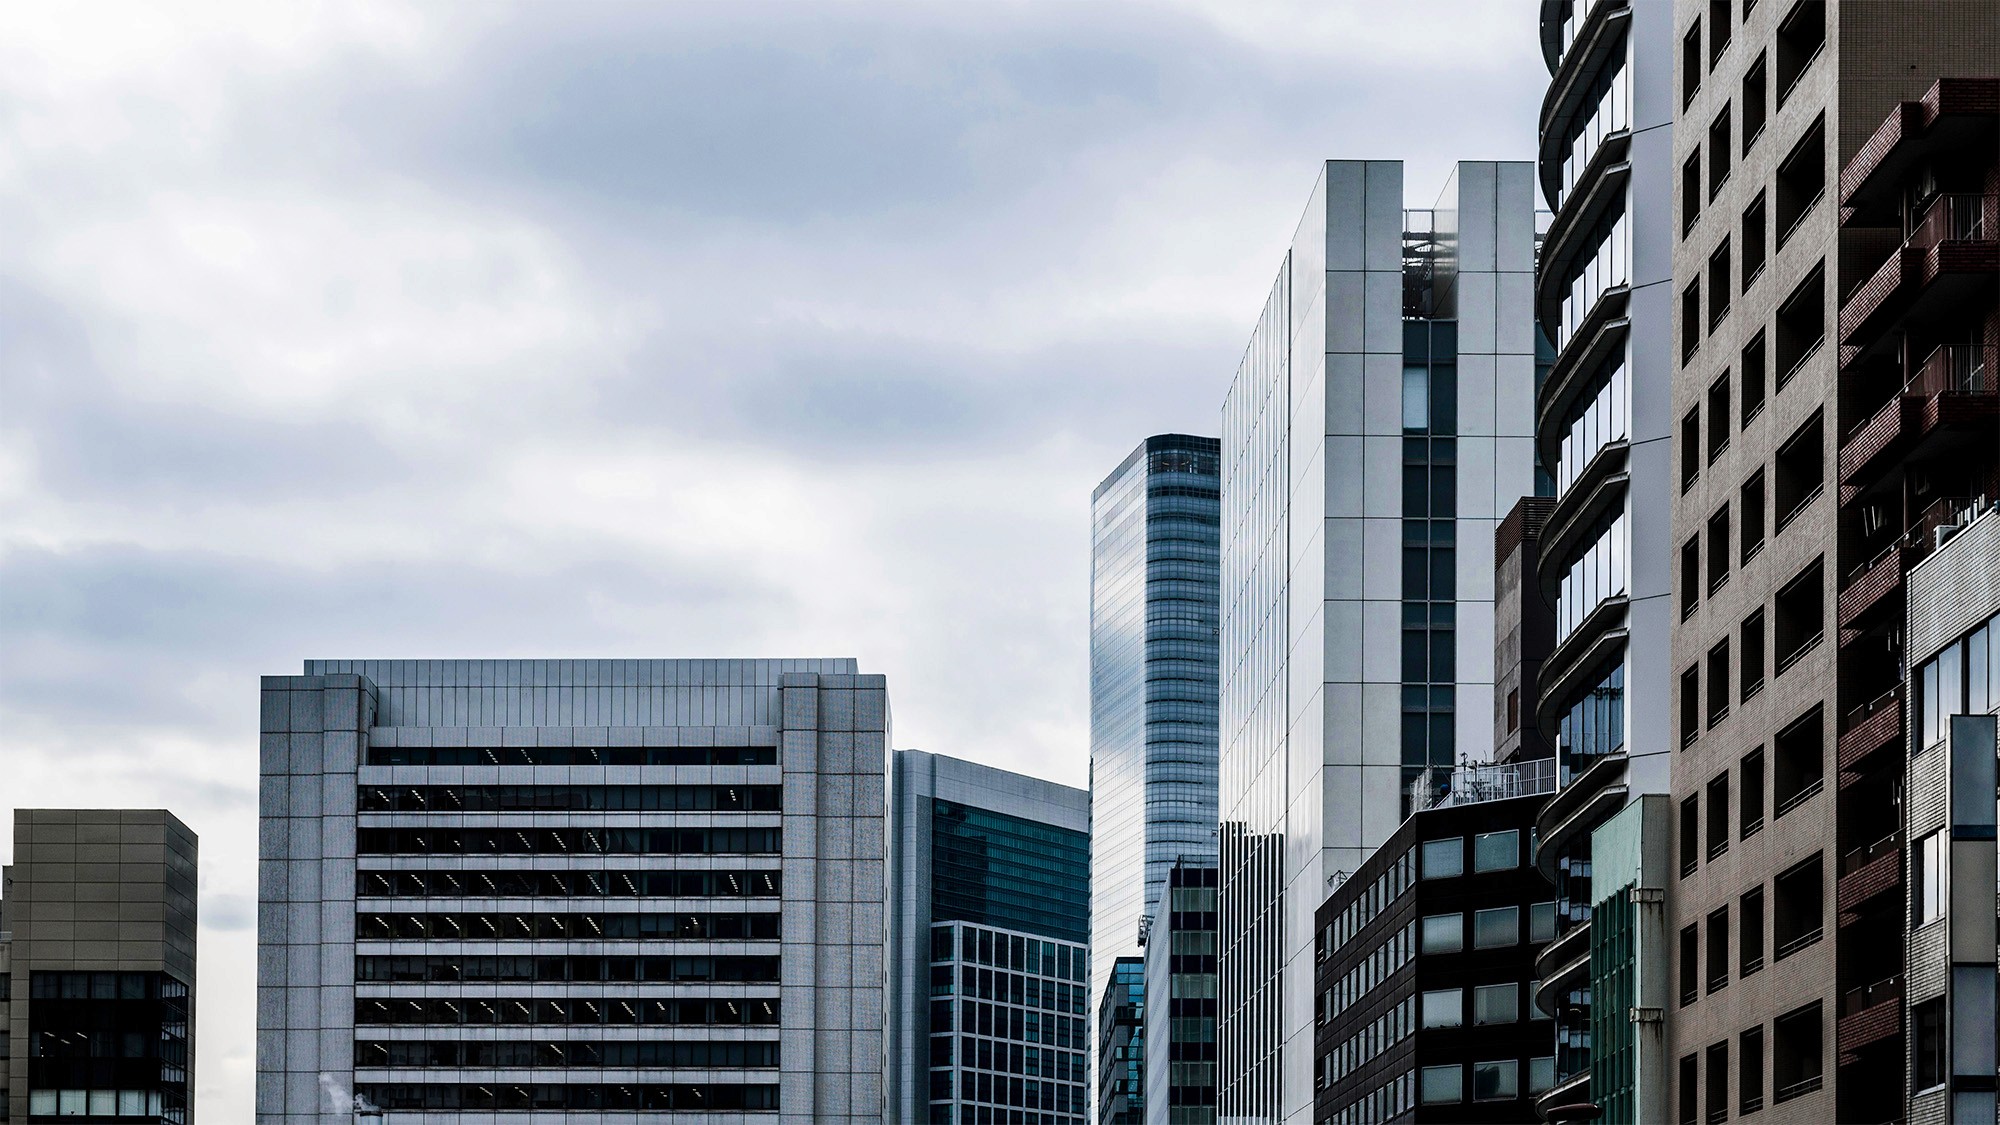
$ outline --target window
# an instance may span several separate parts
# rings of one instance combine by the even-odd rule
[[[1711,596],[1728,581],[1731,566],[1729,509],[1726,503],[1709,518],[1707,525],[1708,546],[1707,551],[1707,588]]]
[[[1449,1065],[1423,1067],[1420,1072],[1420,1099],[1423,1104],[1445,1104],[1461,1102],[1463,1098],[1463,1083],[1462,1066],[1455,1064]]]
[[[1509,689],[1506,699],[1506,711],[1507,733],[1511,734],[1519,729],[1519,689]]]
[[[1743,350],[1740,364],[1742,421],[1745,425],[1761,411],[1766,398],[1766,351],[1764,334],[1760,330]]]
[[[1776,384],[1779,392],[1798,374],[1807,360],[1817,352],[1823,342],[1825,329],[1824,288],[1824,264],[1816,267],[1779,306],[1776,317]]]
[[[1706,725],[1712,729],[1727,717],[1731,695],[1729,675],[1729,641],[1726,637],[1707,653],[1708,701]]]
[[[1740,659],[1740,699],[1747,701],[1761,691],[1764,681],[1765,638],[1764,633],[1764,611],[1760,609],[1751,614],[1743,623],[1741,629],[1742,645]]]
[[[1741,529],[1741,561],[1747,564],[1761,549],[1765,541],[1765,478],[1763,469],[1758,469],[1740,486],[1739,505]]]
[[[1520,866],[1520,847],[1518,830],[1507,830],[1496,832],[1474,835],[1474,872],[1487,872],[1513,869]]]
[[[1713,993],[1727,986],[1729,979],[1728,953],[1729,913],[1726,906],[1707,915],[1707,939],[1705,972],[1707,992]]]
[[[1745,893],[1739,900],[1739,977],[1746,977],[1761,970],[1764,963],[1764,889],[1760,886]]]
[[[1529,1059],[1529,1093],[1532,1097],[1555,1087],[1554,1056],[1544,1056]]]
[[[1699,88],[1703,72],[1701,50],[1701,25],[1698,17],[1683,38],[1682,49],[1682,88],[1683,108],[1691,105]]]
[[[1774,606],[1773,639],[1776,673],[1781,674],[1820,641],[1823,631],[1824,593],[1822,587],[1822,560],[1816,560],[1778,591]]]
[[[1780,22],[1777,33],[1776,78],[1778,103],[1781,107],[1801,76],[1819,54],[1826,38],[1826,0],[1799,0]]]
[[[1781,530],[1823,490],[1823,443],[1820,412],[1816,411],[1778,450],[1775,463],[1776,479],[1775,498],[1778,525]]]
[[[1711,861],[1725,853],[1729,846],[1731,823],[1729,815],[1729,774],[1725,772],[1710,780],[1706,788],[1707,807],[1706,832],[1706,853]]]
[[[1690,796],[1683,799],[1680,806],[1680,820],[1679,847],[1681,876],[1687,877],[1697,869],[1699,862],[1699,796]]]
[[[1744,292],[1748,291],[1760,275],[1767,259],[1767,211],[1764,193],[1760,191],[1743,213],[1741,221],[1741,240],[1742,250],[1740,267],[1741,287]]]
[[[1707,279],[1709,295],[1708,331],[1712,334],[1725,320],[1731,305],[1732,277],[1730,265],[1731,253],[1729,237],[1725,237],[1709,258]],[[1726,424],[1727,413],[1722,414],[1725,424],[1721,427],[1725,440],[1728,432]],[[1718,428],[1711,421],[1711,443],[1713,443],[1713,431]]]
[[[1463,914],[1450,914],[1426,916],[1421,921],[1421,952],[1426,954],[1457,953],[1464,948],[1464,927]]]
[[[1725,369],[1710,385],[1707,394],[1707,412],[1709,420],[1707,450],[1707,460],[1712,465],[1729,444],[1731,431],[1730,425],[1729,394],[1730,372]]]
[[[1728,1119],[1728,1045],[1726,1041],[1709,1046],[1706,1051],[1706,1074],[1705,1121],[1710,1125],[1719,1125]]]
[[[1698,351],[1702,337],[1700,315],[1701,304],[1700,281],[1699,276],[1683,290],[1681,301],[1681,356],[1683,365],[1687,364]]]
[[[1775,176],[1774,209],[1776,244],[1780,249],[1787,244],[1803,220],[1815,207],[1824,193],[1827,178],[1823,115],[1811,126],[1780,163]]]
[[[1911,1084],[1913,1093],[1944,1085],[1950,1074],[1947,1052],[1947,1023],[1944,997],[1938,997],[1916,1005],[1911,1012],[1912,1038]]]
[[[1689,410],[1682,420],[1681,427],[1681,484],[1684,494],[1699,476],[1701,463],[1700,452],[1700,412],[1698,406]]]
[[[1819,1002],[1815,1002],[1778,1018],[1773,1023],[1773,1103],[1778,1104],[1820,1089],[1822,1077],[1822,1019]]]
[[[1726,102],[1709,127],[1707,149],[1709,155],[1708,198],[1713,201],[1731,172],[1730,107]]]
[[[1773,792],[1776,816],[1782,816],[1819,792],[1823,786],[1824,768],[1824,746],[1822,710],[1816,705],[1810,712],[1789,724],[1778,734],[1773,744]]]
[[[1519,985],[1511,983],[1477,986],[1474,990],[1474,1024],[1501,1024],[1518,1022]]]
[[[1949,832],[1940,830],[1926,835],[1912,848],[1910,852],[1912,925],[1923,926],[1944,916],[1948,904],[1949,882]]]
[[[1699,738],[1700,726],[1700,667],[1696,666],[1687,669],[1681,676],[1680,697],[1681,744],[1683,748],[1690,746]]]
[[[1743,151],[1747,154],[1761,133],[1768,116],[1768,84],[1766,55],[1760,54],[1746,70],[1742,83],[1741,100],[1743,109],[1741,130]]]
[[[1682,1057],[1679,1062],[1678,1103],[1680,1125],[1699,1125],[1698,1055],[1691,1054]]]
[[[1511,946],[1519,943],[1519,909],[1516,905],[1497,908],[1474,911],[1474,946],[1481,949]]]
[[[1700,214],[1701,204],[1701,155],[1698,146],[1683,164],[1681,179],[1682,231],[1683,239],[1692,231]]]
[[[1730,5],[1730,0],[1710,0],[1708,17],[1709,27],[1709,65],[1712,69],[1731,41],[1732,31]]]
[[[1474,1098],[1482,1101],[1515,1099],[1519,1097],[1518,1061],[1508,1060],[1473,1062]]]
[[[1421,1015],[1423,1028],[1437,1028],[1458,1027],[1463,1025],[1463,994],[1461,988],[1424,992],[1421,997]]]
[[[1739,1084],[1739,1114],[1753,1114],[1762,1108],[1764,1092],[1764,1069],[1763,1028],[1759,1026],[1744,1030],[1739,1037]]]
[[[1464,838],[1454,838],[1425,841],[1421,847],[1421,857],[1422,879],[1458,877],[1464,874]]]
[[[1816,854],[1779,875],[1773,882],[1774,899],[1773,922],[1774,960],[1781,960],[1817,942],[1823,934],[1823,875],[1820,857]]]

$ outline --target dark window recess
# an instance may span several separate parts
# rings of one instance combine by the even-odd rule
[[[1701,421],[1699,406],[1689,410],[1682,420],[1680,432],[1681,472],[1681,483],[1683,492],[1687,491],[1699,476],[1702,464],[1701,451]]]
[[[356,981],[372,983],[419,982],[449,983],[468,982],[626,982],[663,981],[776,982],[779,978],[779,956],[657,956],[633,957],[573,956],[488,956],[451,954],[439,955],[356,956]]]
[[[563,1083],[398,1084],[366,1083],[357,1085],[354,1094],[385,1110],[435,1114],[442,1111],[533,1111],[541,1113],[580,1111],[663,1112],[775,1112],[779,1106],[779,1085],[724,1082],[701,1084],[622,1084],[606,1085]]]
[[[1697,147],[1684,162],[1681,174],[1682,237],[1686,237],[1693,229],[1699,217],[1702,203],[1701,152]]]
[[[1826,38],[1827,6],[1824,0],[1799,0],[1778,24],[1776,49],[1776,80],[1778,105],[1782,106],[1801,76],[1821,51]]]
[[[1943,1085],[1949,1077],[1948,1039],[1945,1001],[1942,996],[1915,1005],[1911,1013],[1912,1042],[1911,1067],[1911,1088],[1913,1093]]]
[[[355,920],[357,941],[556,941],[659,940],[713,941],[778,940],[780,936],[778,913],[636,913],[602,914],[521,910],[490,913],[405,912],[392,914],[360,913]]]
[[[1742,762],[1742,781],[1739,803],[1741,819],[1741,837],[1747,838],[1762,829],[1765,816],[1765,777],[1766,767],[1764,750],[1761,746],[1745,756]]]
[[[1681,357],[1684,365],[1698,352],[1703,333],[1701,329],[1701,284],[1698,278],[1684,289],[1681,298],[1681,328],[1682,332]]]
[[[1741,287],[1746,293],[1763,270],[1767,257],[1767,210],[1764,193],[1760,191],[1743,213],[1741,223],[1741,261],[1740,265]]]
[[[1699,998],[1699,930],[1697,924],[1690,924],[1680,931],[1680,954],[1679,967],[1680,1005],[1684,1007],[1692,1004]]]
[[[1749,1114],[1762,1110],[1764,1098],[1764,1077],[1765,1069],[1763,1028],[1759,1026],[1744,1030],[1739,1037],[1739,1061],[1738,1102],[1740,1114]]]
[[[484,1025],[777,1025],[779,1004],[775,997],[739,998],[631,998],[510,996],[473,998],[360,998],[355,1001],[355,1023],[362,1026]]]
[[[1709,65],[1712,69],[1732,40],[1731,0],[1710,0],[1708,16],[1709,32]]]
[[[1698,1077],[1699,1055],[1691,1054],[1681,1058],[1679,1063],[1678,1118],[1680,1125],[1700,1125]]]
[[[1767,352],[1764,333],[1759,331],[1742,351],[1739,373],[1741,385],[1741,421],[1746,425],[1762,408],[1766,400],[1768,379]]]
[[[359,1040],[355,1045],[355,1066],[370,1068],[466,1068],[481,1069],[604,1068],[773,1068],[779,1066],[778,1043],[767,1041],[650,1041],[569,1039],[550,1041],[504,1039],[465,1041],[431,1040]]]
[[[1816,705],[1812,710],[1783,729],[1773,742],[1773,779],[1774,815],[1780,816],[1822,791],[1824,771],[1824,740],[1821,708]]]
[[[1700,86],[1703,73],[1701,41],[1701,22],[1698,17],[1683,38],[1681,64],[1683,109],[1691,104]]]
[[[1729,674],[1729,642],[1726,638],[1709,650],[1706,658],[1708,703],[1706,715],[1706,725],[1711,729],[1727,718],[1731,698]]]
[[[1761,53],[1746,70],[1742,83],[1742,119],[1741,130],[1743,151],[1747,153],[1760,135],[1768,117],[1768,85],[1767,56]]]
[[[587,828],[555,829],[519,828],[439,829],[423,828],[360,828],[357,833],[359,854],[430,854],[469,855],[542,854],[570,856],[608,854],[777,854],[781,849],[781,829],[774,827],[749,828]]]
[[[1699,796],[1691,796],[1683,799],[1680,806],[1680,818],[1679,851],[1682,876],[1691,875],[1698,866],[1700,824]]]
[[[1819,1090],[1822,1083],[1822,1016],[1819,1002],[1815,1002],[1773,1020],[1772,1103],[1777,1104]]]
[[[702,811],[725,812],[780,811],[782,787],[775,785],[507,785],[417,786],[362,785],[357,796],[360,812],[419,812],[466,813],[530,811]]]
[[[1691,745],[1698,739],[1701,726],[1700,695],[1700,667],[1696,666],[1685,670],[1681,676],[1680,691],[1681,746],[1686,747]]]
[[[768,765],[778,764],[776,747],[717,746],[713,747],[370,747],[367,758],[369,765],[480,766],[560,766]]]
[[[1684,620],[1691,616],[1701,601],[1700,562],[1700,541],[1698,536],[1688,540],[1681,549],[1681,615]]]
[[[1706,917],[1705,986],[1707,992],[1713,993],[1727,986],[1729,979],[1728,950],[1729,920],[1729,910],[1725,907],[1712,912]]]
[[[1776,173],[1774,199],[1776,245],[1780,248],[1786,245],[1802,220],[1813,209],[1823,195],[1827,179],[1824,116],[1818,118],[1780,163]]]
[[[1711,334],[1726,320],[1731,304],[1732,284],[1730,239],[1726,236],[1708,260],[1707,279],[1709,298],[1708,330]],[[1727,434],[1726,425],[1722,431]]]
[[[1706,814],[1706,851],[1709,859],[1713,860],[1727,851],[1731,835],[1729,774],[1725,772],[1710,781],[1706,788],[1707,809]]]
[[[1824,471],[1824,447],[1821,412],[1816,412],[1778,448],[1775,459],[1774,503],[1777,527],[1782,530],[1805,506],[1819,496],[1823,489]]]
[[[1744,894],[1739,901],[1739,976],[1748,976],[1761,970],[1764,964],[1765,932],[1765,894],[1761,885]]]
[[[1739,659],[1740,699],[1747,701],[1761,691],[1765,678],[1765,628],[1764,611],[1759,609],[1746,618],[1741,627],[1741,648]]]
[[[1823,633],[1824,601],[1821,560],[1816,560],[1780,589],[1774,601],[1773,642],[1776,674],[1781,674],[1821,640]]]
[[[1705,1097],[1705,1122],[1709,1125],[1720,1125],[1728,1120],[1728,1045],[1725,1041],[1709,1046],[1705,1053],[1706,1086]]]
[[[1712,595],[1728,582],[1731,570],[1729,509],[1726,503],[1710,517],[1707,526],[1707,546],[1706,555],[1708,592]]]
[[[1709,163],[1708,174],[1708,199],[1713,201],[1730,174],[1733,154],[1730,135],[1730,106],[1726,103],[1709,128],[1707,150]]]
[[[1710,422],[1707,437],[1707,460],[1711,465],[1729,445],[1732,429],[1729,423],[1730,415],[1730,373],[1726,368],[1710,385],[1707,394],[1707,414]]]
[[[1781,960],[1819,941],[1823,932],[1824,903],[1822,861],[1816,854],[1779,875],[1773,882],[1773,916],[1772,920],[1773,960]]]
[[[1506,709],[1507,733],[1511,734],[1519,728],[1519,689],[1510,689],[1506,698]]]
[[[1816,267],[1779,307],[1776,316],[1776,350],[1775,354],[1776,386],[1780,392],[1802,370],[1805,364],[1823,345],[1825,332],[1824,264]]]
[[[696,870],[674,871],[613,870],[429,870],[405,871],[362,870],[356,876],[358,897],[438,898],[605,897],[773,897],[780,894],[780,872],[773,870]]]
[[[1766,536],[1765,473],[1761,468],[1746,479],[1739,492],[1739,509],[1741,561],[1747,564],[1763,547]]]

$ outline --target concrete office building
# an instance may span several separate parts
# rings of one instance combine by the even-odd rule
[[[163,810],[20,810],[14,814],[14,858],[0,891],[0,970],[0,1011],[6,1014],[7,1117],[15,1122],[79,1118],[188,1125],[193,1119],[198,840],[175,816]]]
[[[958,1125],[992,1122],[1080,1125],[1092,1111],[1085,1070],[1088,1046],[1089,794],[1071,787],[921,751],[895,752],[890,807],[890,960],[887,1075],[890,1120]]]
[[[1145,1028],[1146,998],[1145,961],[1135,957],[1120,957],[1115,963],[1096,1015],[1096,1125],[1141,1125],[1145,1120]]]
[[[783,1122],[882,1122],[882,1087],[887,699],[882,676],[858,674],[852,659],[817,660],[559,660],[307,661],[303,676],[267,676],[262,683],[257,1115],[260,1122],[313,1121],[344,1111],[349,1090],[409,1123],[517,1113],[615,1123],[670,1111],[703,1122],[770,1113]]]
[[[1907,896],[1889,895],[1898,908],[1907,904],[1907,990],[1894,977],[1878,982],[1842,1021],[1858,1018],[1905,1022],[1911,1047],[1906,1121],[1919,1125],[1992,1120],[1996,1116],[1994,1018],[2000,973],[1994,953],[1997,914],[1995,825],[1996,713],[2000,711],[2000,545],[2000,509],[1988,508],[1908,575],[1909,682],[1912,686],[1912,748],[1904,827],[1909,844]],[[1894,885],[1895,850],[1889,850],[1878,881]]]
[[[1551,76],[1539,119],[1539,182],[1553,215],[1542,248],[1536,285],[1536,314],[1556,353],[1537,405],[1537,443],[1556,481],[1555,501],[1539,538],[1541,590],[1556,611],[1554,647],[1541,667],[1536,719],[1542,736],[1555,744],[1562,790],[1539,815],[1537,866],[1556,883],[1557,940],[1543,952],[1537,1005],[1556,1019],[1556,1085],[1539,1100],[1542,1108],[1591,1102],[1605,1107],[1603,1120],[1658,1119],[1663,1043],[1658,1023],[1595,1023],[1591,998],[1614,974],[1632,971],[1630,943],[1620,963],[1591,959],[1593,921],[1605,907],[1619,914],[1613,927],[1657,948],[1666,920],[1653,892],[1614,882],[1592,857],[1593,834],[1641,794],[1667,792],[1670,781],[1671,530],[1669,524],[1671,406],[1671,6],[1631,0],[1549,0],[1541,5],[1541,44]],[[1608,1070],[1594,1061],[1606,1054],[1631,1064]],[[1634,1104],[1642,1087],[1655,1102]]]
[[[1162,1125],[1212,1125],[1216,1120],[1217,1057],[1216,1026],[1219,1003],[1218,942],[1220,872],[1213,861],[1179,862],[1168,873],[1167,885],[1148,929],[1144,952],[1144,995],[1143,1032],[1147,1050],[1143,1060],[1145,1121]]]
[[[2000,321],[1994,60],[2000,57],[2000,19],[1984,0],[1680,2],[1673,9],[1677,64],[1673,513],[1677,578],[1673,794],[1681,844],[1671,911],[1682,997],[1670,1023],[1676,1107],[1716,1118],[1755,1112],[1772,1121],[1892,1120],[1906,1108],[1911,1050],[1899,1017],[1908,916],[1899,902],[1903,815],[1896,798],[1911,782],[1906,659],[1918,656],[1904,625],[1908,570],[1935,548],[1938,534],[2000,491],[2000,402],[1993,385]]]
[[[1215,857],[1217,813],[1217,660],[1219,569],[1219,440],[1170,433],[1147,438],[1094,490],[1092,502],[1091,650],[1092,950],[1095,958],[1090,1009],[1095,1014],[1111,967],[1119,957],[1138,957],[1141,931],[1156,909],[1168,872],[1181,858]]]
[[[1426,766],[1454,762],[1461,749],[1491,745],[1494,577],[1487,546],[1504,511],[1533,489],[1535,219],[1531,167],[1520,163],[1462,162],[1432,209],[1407,210],[1400,162],[1328,161],[1324,166],[1224,404],[1220,685],[1221,1003],[1218,1116],[1239,1121],[1309,1121],[1313,1104],[1313,917],[1335,872],[1355,870],[1405,818],[1406,783]]]

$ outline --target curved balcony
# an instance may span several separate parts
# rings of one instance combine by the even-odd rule
[[[1591,386],[1591,379],[1608,359],[1623,352],[1631,320],[1625,315],[1629,302],[1629,286],[1619,285],[1602,292],[1545,375],[1535,433],[1546,466],[1554,466],[1558,461],[1569,410]]]
[[[1547,1015],[1554,1017],[1562,994],[1588,974],[1590,923],[1586,921],[1577,925],[1543,948],[1537,956],[1536,965],[1540,986],[1531,999]]]
[[[1566,0],[1540,0],[1538,21],[1541,47],[1545,63],[1552,75],[1559,69],[1563,50],[1563,11]]]
[[[1551,606],[1556,605],[1562,580],[1571,564],[1589,547],[1586,537],[1598,518],[1621,503],[1629,483],[1629,439],[1619,438],[1600,446],[1576,481],[1558,498],[1543,529],[1540,576],[1545,597]]]
[[[1539,167],[1545,198],[1553,206],[1558,195],[1562,151],[1573,131],[1578,115],[1589,111],[1588,94],[1607,61],[1622,44],[1632,16],[1630,0],[1595,0],[1556,65],[1539,116]],[[1552,4],[1543,4],[1542,32],[1545,57],[1549,49]],[[1554,26],[1558,50],[1561,26],[1559,20]]]
[[[1570,1079],[1554,1087],[1537,1097],[1535,1103],[1536,1112],[1544,1120],[1589,1120],[1596,1116],[1593,1109],[1590,1117],[1572,1116],[1556,1112],[1564,1107],[1587,1105],[1590,1101],[1590,1070],[1586,1068]]]
[[[1563,203],[1543,240],[1536,272],[1536,313],[1551,341],[1563,338],[1558,330],[1563,295],[1582,264],[1601,245],[1586,237],[1596,232],[1598,222],[1615,207],[1623,207],[1631,169],[1628,161],[1609,163],[1595,178],[1584,179]],[[1614,151],[1622,155],[1625,146],[1608,143],[1599,149],[1599,157]]]
[[[1601,602],[1551,654],[1544,662],[1541,683],[1542,698],[1536,718],[1545,738],[1552,744],[1556,742],[1559,718],[1577,697],[1595,686],[1598,673],[1616,662],[1624,654],[1629,630],[1624,626],[1629,598],[1621,593]]]
[[[1555,882],[1557,858],[1580,836],[1595,828],[1624,805],[1627,791],[1625,774],[1627,755],[1620,752],[1604,755],[1575,777],[1546,804],[1535,821],[1538,843],[1535,858],[1537,868],[1550,882]]]

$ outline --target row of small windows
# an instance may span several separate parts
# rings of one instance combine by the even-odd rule
[[[1331,1125],[1373,1125],[1393,1119],[1407,1112],[1412,1107],[1415,1090],[1415,1075],[1405,1072],[1334,1112],[1329,1119]]]
[[[118,1117],[151,1118],[182,1123],[187,1120],[186,1107],[167,1107],[161,1090],[75,1089],[52,1089],[38,1088],[28,1091],[28,1112],[31,1117],[86,1117],[95,1118]]]
[[[575,982],[774,982],[780,978],[778,956],[655,956],[633,957],[575,956],[540,957],[526,956],[475,956],[365,955],[356,957],[356,980],[361,983],[566,981]]]
[[[442,812],[449,813],[543,811],[703,811],[726,812],[781,811],[782,786],[770,785],[517,785],[377,786],[361,786],[357,804],[360,812]]]
[[[357,833],[357,854],[466,855],[556,855],[561,856],[627,854],[683,855],[700,854],[779,854],[783,835],[778,827],[713,828],[518,828],[360,828]]]
[[[1823,791],[1826,743],[1822,708],[1818,705],[1780,730],[1773,743],[1773,753],[1767,756],[1765,746],[1758,746],[1743,756],[1737,767],[1740,779],[1736,830],[1743,840],[1762,830],[1766,820],[1767,773],[1774,818],[1786,815]],[[1728,851],[1731,829],[1729,772],[1724,770],[1709,781],[1704,790],[1683,799],[1680,808],[1679,852],[1682,878],[1691,877],[1699,867],[1704,849],[1710,862]],[[1702,803],[1706,802],[1706,834],[1702,832]]]
[[[966,963],[1079,982],[1087,979],[1087,950],[1076,946],[995,931],[967,924],[940,923],[933,927],[931,959],[938,962],[955,960]]]
[[[1770,884],[1769,934],[1771,961],[1780,961],[1818,942],[1822,936],[1825,905],[1823,861],[1817,853],[1780,873]],[[1730,984],[1730,907],[1726,904],[1680,930],[1678,956],[1679,1003],[1684,1007],[1695,1004],[1704,991],[1713,994]],[[1760,971],[1766,963],[1767,891],[1761,884],[1741,895],[1737,903],[1737,973],[1739,980]]]
[[[1062,1011],[1082,1015],[1085,1006],[1084,987],[1044,980],[1039,977],[960,965],[956,974],[951,963],[931,966],[931,996],[947,997],[955,994],[973,999],[990,1000],[1049,1011]]]
[[[1995,616],[1960,640],[1952,643],[1922,665],[1915,678],[1918,684],[1917,712],[1911,728],[1919,735],[1913,751],[1921,751],[1942,742],[1948,733],[1950,716],[1961,714],[1984,714],[2000,708],[2000,614]]]
[[[1816,559],[1807,569],[1781,587],[1768,608],[1761,605],[1742,621],[1738,634],[1740,645],[1734,682],[1731,673],[1731,637],[1725,636],[1712,645],[1704,660],[1683,670],[1680,679],[1678,714],[1681,746],[1686,747],[1698,740],[1704,728],[1714,728],[1728,717],[1732,697],[1747,701],[1760,692],[1766,682],[1765,660],[1767,650],[1773,654],[1772,677],[1783,675],[1820,642],[1824,634],[1824,599],[1822,561]],[[1705,683],[1707,706],[1702,705]]]
[[[1323,1023],[1332,1018],[1333,1013],[1355,1003],[1407,964],[1415,954],[1417,924],[1413,921],[1394,932],[1319,997],[1319,1022]]]
[[[717,1083],[661,1085],[621,1084],[404,1084],[358,1083],[355,1093],[380,1108],[393,1111],[596,1111],[603,1110],[656,1112],[775,1112],[780,1105],[777,1084]]]
[[[401,766],[632,766],[777,765],[777,748],[728,746],[684,747],[371,747],[366,755],[368,765]]]
[[[1736,1110],[1743,1117],[1765,1108],[1767,1093],[1773,1106],[1821,1089],[1823,1078],[1824,1027],[1820,1004],[1815,1002],[1780,1016],[1770,1024],[1770,1048],[1767,1059],[1765,1026],[1761,1024],[1742,1031],[1737,1037]],[[1681,1057],[1678,1068],[1678,1120],[1687,1124],[1703,1120],[1720,1122],[1729,1118],[1729,1043],[1727,1039],[1708,1046],[1704,1052]],[[1926,1024],[1921,1007],[1913,1015],[1913,1037],[1916,1042],[1912,1070],[1913,1090],[1926,1079]],[[1701,1071],[1706,1070],[1705,1092]]]
[[[780,895],[781,873],[775,870],[611,871],[516,870],[512,871],[390,871],[364,870],[357,873],[357,892],[360,897],[467,898],[535,897],[775,897]]]
[[[360,997],[355,1000],[355,1020],[358,1025],[666,1025],[773,1025],[779,1021],[779,1006],[777,998],[684,998],[662,997],[551,998],[543,997],[401,998]]]
[[[931,1074],[931,1099],[940,1102],[950,1100],[955,1092],[962,1103],[987,1103],[979,1106],[961,1106],[959,1121],[997,1122],[1008,1109],[988,1109],[985,1105],[1047,1111],[1057,1114],[1072,1115],[1087,1112],[1085,1089],[1079,1085],[970,1071],[933,1070]]]
[[[1473,910],[1473,949],[1503,948],[1520,942],[1520,909],[1517,905]],[[1465,913],[1426,915],[1421,921],[1420,951],[1425,954],[1444,954],[1462,952],[1465,948]],[[1537,944],[1553,940],[1555,933],[1555,905],[1552,901],[1533,904],[1530,908],[1529,940]]]
[[[779,1043],[734,1041],[716,1042],[660,1040],[632,1041],[570,1040],[548,1041],[483,1040],[471,1041],[409,1040],[363,1041],[355,1043],[355,1066],[362,1068],[474,1068],[478,1069],[627,1068],[770,1068],[779,1066]]]
[[[939,999],[931,1002],[931,1032],[961,1031],[987,1037],[1080,1050],[1088,1046],[1081,1018],[966,999],[957,1000]]]
[[[781,916],[774,912],[750,913],[633,913],[607,914],[512,912],[490,913],[364,913],[357,915],[356,938],[363,941],[558,941],[669,940],[704,941],[779,940]]]
[[[1419,1072],[1420,1102],[1425,1105],[1452,1104],[1467,1101],[1493,1101],[1521,1098],[1520,1060],[1509,1059],[1424,1067]],[[1528,1060],[1528,1091],[1532,1096],[1554,1086],[1554,1056],[1545,1056]],[[1471,1076],[1469,1087],[1465,1079],[1468,1069]]]
[[[1823,492],[1825,463],[1821,413],[1816,411],[1779,446],[1768,472],[1760,465],[1740,484],[1736,500],[1738,532],[1737,550],[1731,552],[1731,506],[1726,500],[1707,518],[1704,534],[1692,535],[1681,547],[1679,603],[1683,620],[1693,615],[1705,593],[1712,595],[1727,583],[1733,563],[1747,567],[1767,542],[1767,522],[1775,510],[1775,532],[1782,533],[1800,513]],[[1684,489],[1694,481],[1688,470],[1698,471],[1699,408],[1690,412],[1682,423]],[[1726,372],[1720,385],[1710,388],[1727,397]]]
[[[930,1039],[930,1065],[934,1067],[956,1067],[1038,1078],[1045,1077],[1061,1081],[1080,1083],[1085,1080],[1085,1056],[1080,1052],[1053,1049],[970,1036],[938,1035]]]
[[[33,999],[141,1000],[183,999],[188,995],[186,985],[174,978],[162,973],[136,972],[53,972],[35,971],[30,973],[29,995]]]
[[[1416,1026],[1416,998],[1412,996],[1404,999],[1320,1057],[1316,1071],[1316,1088],[1325,1089],[1413,1034]]]

